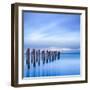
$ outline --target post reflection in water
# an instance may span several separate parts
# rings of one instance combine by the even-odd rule
[[[47,51],[43,50],[41,52],[39,48],[39,50],[33,49],[32,50],[29,48],[27,48],[26,53],[26,68],[27,66],[26,77],[34,76],[32,77],[39,76],[48,76],[48,70],[47,72],[45,71],[44,71],[47,67],[43,65],[47,64],[48,67],[49,64],[47,63],[51,63],[58,59],[60,59],[60,51],[55,51],[45,50]],[[32,72],[32,74],[29,73]],[[49,73],[51,72],[50,70]]]
[[[26,72],[26,77],[30,77],[30,73],[28,68]]]

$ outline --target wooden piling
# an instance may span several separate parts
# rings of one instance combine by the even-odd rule
[[[31,61],[33,65],[33,67],[36,67],[36,63],[35,56],[35,49],[33,49],[31,53]]]
[[[33,65],[33,51],[31,51],[31,62]]]
[[[38,62],[38,51],[36,51],[36,62]]]
[[[28,48],[26,52],[26,60],[27,68],[30,69],[30,49]]]
[[[60,51],[58,51],[58,61],[60,58]]]
[[[51,58],[50,51],[48,51],[48,57],[49,63],[51,60]]]
[[[45,65],[45,51],[43,49],[42,53],[41,57],[42,56],[43,65],[44,63]]]
[[[40,50],[38,50],[32,49],[31,54],[30,53],[30,49],[28,48],[26,52],[26,60],[27,68],[30,69],[30,55],[31,57],[31,62],[33,65],[33,67],[36,67],[37,62],[39,66],[40,64],[40,60],[42,60],[43,64],[53,61],[57,60],[58,59],[59,61],[60,57],[60,51],[47,51],[49,50],[46,51],[44,50],[40,52]]]
[[[48,49],[46,52],[46,56],[45,54],[46,58],[46,63],[48,63]]]
[[[40,67],[40,50],[36,51],[38,52],[38,64]]]
[[[52,50],[52,61],[54,61],[54,52]]]

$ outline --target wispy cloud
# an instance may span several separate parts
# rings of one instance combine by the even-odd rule
[[[69,32],[69,33],[67,32],[66,33],[53,34],[53,35],[50,35],[48,33],[44,33],[42,32],[42,33],[41,32],[36,33],[36,32],[30,34],[25,37],[25,43],[30,45],[31,42],[33,45],[40,45],[40,46],[44,44],[44,45],[53,45],[54,47],[55,45],[62,45],[62,44],[66,44],[67,43],[67,44],[71,44],[72,43],[74,44],[75,43],[75,44],[78,44],[80,41],[79,37],[80,36],[79,33],[75,32],[72,33],[72,32]],[[68,33],[68,34],[67,33]]]
[[[37,47],[45,48],[52,47],[67,48],[77,48],[75,47],[79,48],[80,44],[80,17],[79,15],[75,15],[69,14],[71,15],[67,14],[69,15],[66,14],[62,15],[64,14],[58,14],[58,16],[56,15],[51,14],[49,15],[48,13],[47,17],[45,14],[40,15],[42,14],[39,15],[38,13],[36,14],[35,12],[35,20],[32,14],[32,16],[32,18],[30,18],[31,16],[30,16],[31,14],[27,15],[29,16],[26,15],[24,18],[25,21],[24,24],[25,22],[24,27],[24,46],[27,47],[25,46],[30,46],[36,48],[34,47],[38,48]],[[28,20],[30,19],[30,20],[32,21],[26,21]],[[28,19],[26,20],[27,16],[28,17]],[[40,19],[40,20],[38,19],[39,17]],[[61,15],[61,17],[59,16]],[[28,27],[27,25],[28,23]],[[56,18],[53,18],[54,17]]]

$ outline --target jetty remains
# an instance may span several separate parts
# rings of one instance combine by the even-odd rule
[[[26,64],[28,69],[30,69],[30,64],[33,64],[33,68],[34,66],[35,68],[37,63],[40,67],[40,63],[46,64],[44,63],[54,62],[56,60],[60,60],[60,51],[55,51],[45,50],[47,51],[43,50],[41,52],[39,48],[38,50],[34,49],[30,50],[30,48],[27,48],[26,53]],[[41,62],[41,60],[42,60],[42,61]]]

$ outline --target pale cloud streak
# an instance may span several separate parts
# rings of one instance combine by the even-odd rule
[[[43,20],[40,20],[44,22],[41,22],[39,21],[38,23],[34,22],[33,21],[33,26],[30,26],[30,24],[27,28],[26,25],[27,21],[25,24],[24,29],[25,34],[24,37],[24,46],[27,47],[27,46],[30,47],[28,46],[35,48],[35,47],[38,48],[36,47],[46,48],[46,47],[48,48],[53,47],[58,48],[59,46],[60,50],[62,48],[66,48],[66,50],[67,50],[73,47],[73,48],[77,48],[75,47],[79,48],[80,40],[80,30],[79,32],[80,26],[79,19],[79,15],[77,16],[73,15],[69,15],[69,17],[66,15],[62,15],[63,17],[52,18],[52,15],[48,17],[48,20],[47,18],[39,17],[39,16],[37,17]],[[48,22],[45,22],[43,21],[45,20]],[[38,20],[40,19],[36,19],[36,21]],[[30,16],[29,14],[28,18]],[[33,19],[34,18],[30,19],[33,20]],[[28,23],[30,23],[29,21]]]

